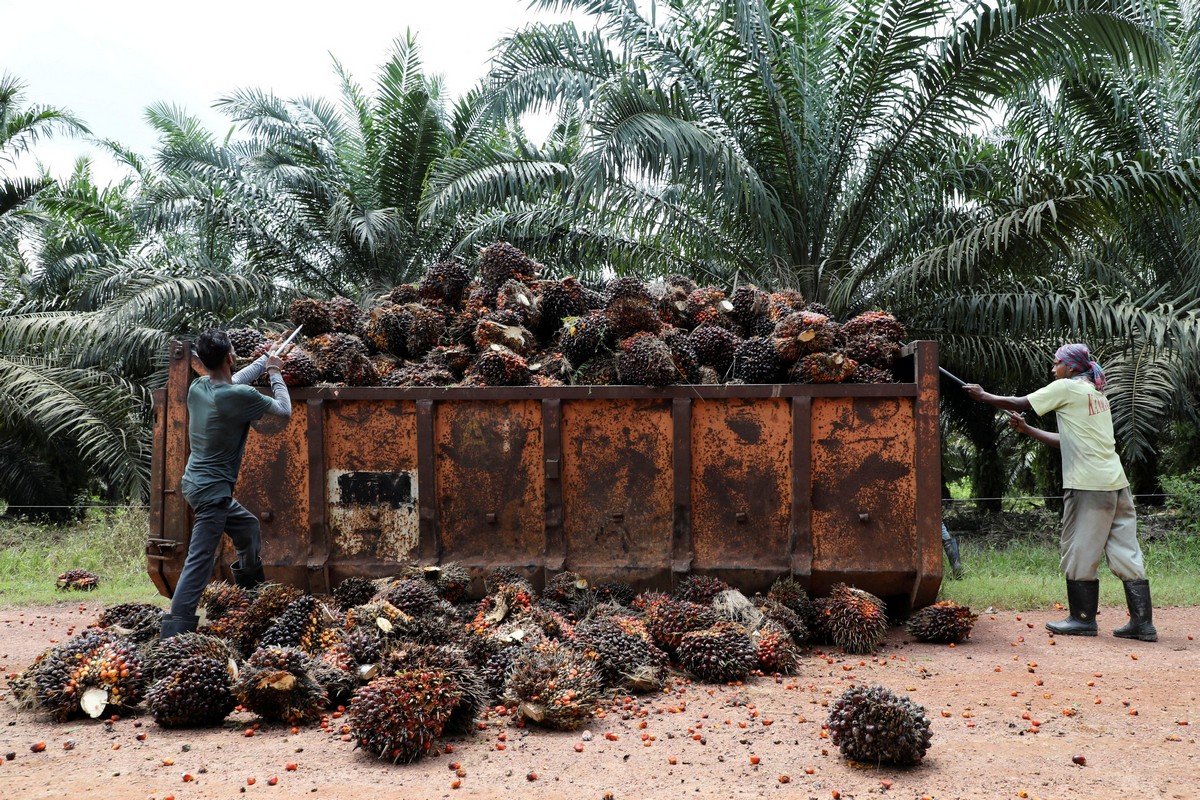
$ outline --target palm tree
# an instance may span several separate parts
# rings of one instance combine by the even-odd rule
[[[727,284],[745,280],[793,286],[843,317],[871,307],[885,307],[909,322],[912,336],[940,339],[946,362],[979,381],[1029,388],[1041,382],[1050,342],[1087,337],[1098,348],[1167,348],[1179,362],[1195,361],[1200,329],[1193,313],[1087,271],[1086,247],[1113,237],[1119,210],[1136,198],[1168,208],[1193,199],[1200,184],[1196,163],[1165,153],[1071,150],[1071,168],[1030,157],[1009,131],[987,132],[993,117],[1018,102],[1052,92],[1066,75],[1155,73],[1163,53],[1156,8],[1125,0],[1009,0],[962,9],[941,0],[821,3],[804,0],[669,1],[647,7],[630,0],[539,0],[542,9],[584,11],[596,21],[596,31],[582,32],[570,24],[531,26],[504,41],[494,62],[488,107],[498,121],[549,108],[582,119],[571,160],[484,165],[472,171],[461,157],[426,200],[429,212],[474,205],[503,209],[476,217],[475,228],[509,229],[531,246],[576,254],[592,263],[649,275],[679,270]],[[1119,368],[1113,374],[1116,391],[1138,391]],[[1004,488],[993,480],[975,488],[992,497]],[[984,476],[1004,472],[978,458]]]
[[[27,153],[40,139],[59,133],[84,134],[88,132],[83,123],[67,111],[44,105],[25,106],[24,84],[11,75],[4,73],[0,75],[0,217],[8,214],[27,201],[47,183],[45,177],[20,177],[8,172],[16,167],[16,158]]]

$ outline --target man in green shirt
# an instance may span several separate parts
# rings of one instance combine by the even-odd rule
[[[240,558],[230,566],[238,585],[248,589],[265,580],[259,555],[260,529],[258,519],[232,498],[251,422],[269,413],[289,418],[291,411],[290,396],[281,375],[282,361],[278,355],[264,355],[236,374],[231,373],[237,355],[224,330],[209,329],[198,336],[195,351],[209,373],[194,380],[189,388],[188,399],[190,453],[181,484],[183,496],[195,513],[195,518],[186,560],[172,598],[170,613],[164,616],[160,632],[160,640],[196,629],[199,620],[195,609],[215,566],[223,533],[229,535]],[[273,399],[249,385],[265,372],[269,374]]]
[[[1104,389],[1104,371],[1090,357],[1086,344],[1067,344],[1055,352],[1052,383],[1024,397],[1004,397],[988,393],[975,383],[962,387],[974,399],[1007,411],[1012,428],[1061,451],[1064,493],[1064,507],[1061,544],[1061,564],[1067,582],[1070,617],[1060,622],[1047,623],[1046,628],[1054,634],[1096,636],[1099,593],[1098,566],[1105,556],[1112,571],[1123,581],[1131,622],[1113,631],[1115,636],[1156,642],[1149,586],[1136,533],[1136,513],[1126,477],[1115,448],[1112,417]],[[1029,426],[1021,412],[1031,409],[1040,415],[1057,412],[1058,434]]]

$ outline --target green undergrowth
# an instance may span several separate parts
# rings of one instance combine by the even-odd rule
[[[962,580],[943,579],[939,599],[949,599],[976,609],[993,608],[1014,610],[1051,607],[1055,603],[1066,603],[1065,583],[1059,568],[1059,550],[1057,538],[1041,534],[1032,534],[1001,541],[973,541],[970,536],[959,536],[964,573]],[[1159,606],[1200,606],[1200,583],[1194,578],[1200,571],[1200,535],[1181,531],[1144,535],[1142,544],[1154,605]],[[1103,563],[1100,568],[1101,605],[1125,606],[1122,582]]]
[[[112,511],[89,511],[84,521],[67,526],[38,524],[6,518],[0,519],[0,607],[66,602],[105,606],[128,601],[149,602],[166,605],[148,577],[144,552],[148,526],[147,512],[137,509],[123,509]],[[73,568],[95,572],[100,578],[96,591],[59,591],[54,583],[58,575]]]

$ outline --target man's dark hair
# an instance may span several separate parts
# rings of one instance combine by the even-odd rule
[[[195,349],[202,363],[209,369],[218,369],[233,349],[229,338],[225,331],[217,329],[208,329],[201,333],[196,342]]]

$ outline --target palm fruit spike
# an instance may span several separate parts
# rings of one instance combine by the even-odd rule
[[[697,286],[694,280],[687,276],[675,273],[667,275],[663,280],[664,284],[671,287],[680,288],[689,294],[696,290]]]
[[[355,373],[364,369],[363,362],[369,363],[369,350],[360,338],[352,334],[330,333],[311,338],[308,344],[316,358],[322,379],[331,382],[340,382],[355,383],[352,378],[356,377]]]
[[[777,383],[782,373],[782,365],[772,341],[765,337],[752,337],[742,341],[735,351],[732,368],[733,377],[747,384],[770,384]]]
[[[375,594],[377,590],[373,582],[368,579],[361,577],[352,576],[345,579],[336,586],[333,593],[333,597],[339,608],[343,611],[348,611],[355,606],[368,603]]]
[[[799,657],[799,651],[789,632],[782,625],[769,620],[751,634],[751,640],[755,648],[755,655],[758,668],[765,673],[790,673],[796,668]]]
[[[150,680],[158,680],[179,669],[185,661],[198,657],[220,660],[224,665],[232,681],[238,677],[237,654],[230,643],[218,637],[194,632],[185,632],[159,642],[148,649],[143,662],[143,671]]]
[[[523,583],[527,585],[526,579],[513,567],[508,567],[503,566],[494,568],[485,576],[485,589],[489,594],[500,590],[503,585],[508,584]]]
[[[649,606],[646,610],[646,627],[657,644],[669,653],[675,653],[684,634],[708,628],[717,622],[717,617],[709,607],[683,601],[668,599]]]
[[[388,303],[402,305],[420,301],[420,293],[418,284],[407,283],[397,285],[391,290],[379,298],[377,305]]]
[[[330,321],[333,332],[344,334],[358,334],[361,328],[363,317],[362,309],[350,299],[340,296],[336,296],[324,304]]]
[[[682,383],[697,383],[701,380],[699,359],[687,334],[683,330],[673,327],[666,327],[658,334],[670,351],[672,361],[675,367],[678,381]]]
[[[235,704],[227,665],[221,660],[194,655],[153,684],[147,693],[146,704],[156,723],[165,727],[204,726],[219,724],[233,709]]]
[[[316,362],[310,353],[300,347],[292,347],[286,354],[281,356],[283,363],[281,370],[281,375],[286,385],[293,387],[303,387],[315,385],[320,380],[320,372]]]
[[[715,325],[703,325],[693,329],[689,335],[689,340],[700,364],[714,369],[720,377],[729,372],[737,349],[742,340],[735,334],[725,328]]]
[[[304,595],[291,603],[264,633],[259,640],[260,647],[295,647],[310,653],[317,649],[321,634],[328,617],[314,596]]]
[[[677,651],[680,664],[703,681],[723,683],[743,680],[756,665],[756,650],[745,628],[737,624],[722,622],[707,629],[689,632],[682,635]]]
[[[247,608],[251,602],[251,597],[246,590],[224,581],[217,581],[207,585],[203,590],[200,601],[200,606],[204,609],[206,618],[210,622],[225,616],[233,612]]]
[[[930,722],[923,707],[914,703],[910,699],[897,696],[882,686],[859,686],[846,690],[834,704],[827,721],[831,741],[838,747],[845,758],[868,765],[889,764],[899,766],[912,766],[920,763],[931,744]]]
[[[398,762],[410,762],[433,751],[437,737],[441,734],[459,698],[459,691],[449,676],[438,670],[406,671],[396,675],[376,679],[357,691],[349,707],[350,733],[362,748],[382,759]]]
[[[676,596],[681,600],[707,605],[711,603],[717,595],[732,588],[729,584],[719,578],[711,576],[696,574],[691,574],[682,579],[676,592]]]
[[[419,295],[422,301],[442,304],[447,306],[456,307],[461,303],[464,292],[470,282],[470,273],[466,266],[458,260],[445,260],[436,263],[428,269],[418,286]]]
[[[256,650],[243,669],[234,690],[237,701],[248,710],[268,720],[297,722],[316,720],[327,705],[327,695],[311,674],[313,663],[306,654],[293,648],[266,647]]]
[[[97,627],[106,628],[135,642],[144,642],[157,637],[163,613],[162,609],[154,605],[146,603],[130,602],[115,605],[104,610],[97,619]]]
[[[400,359],[408,356],[407,347],[408,329],[412,316],[406,312],[404,306],[390,302],[370,308],[363,326],[363,334],[368,344],[381,352],[388,353]]]
[[[681,377],[672,358],[671,350],[664,341],[654,334],[642,332],[634,335],[622,341],[619,346],[617,368],[621,383],[631,385],[664,386],[680,381]]]
[[[56,587],[60,590],[90,591],[96,589],[98,585],[99,577],[96,573],[80,569],[73,569],[60,574],[56,580]]]
[[[406,332],[405,351],[408,358],[419,359],[440,343],[441,338],[445,331],[445,318],[436,311],[415,303],[403,307],[409,318]]]
[[[655,304],[658,315],[665,324],[681,328],[691,328],[690,320],[687,314],[688,308],[688,292],[682,287],[663,284],[659,290],[655,292]]]
[[[532,377],[526,360],[507,347],[497,344],[493,344],[479,356],[472,373],[476,375],[488,386],[524,386],[529,384]]]
[[[767,597],[796,612],[805,624],[810,624],[814,616],[814,609],[812,600],[801,584],[789,576],[785,576],[776,580],[769,591]]]
[[[834,353],[815,353],[804,356],[792,369],[790,375],[792,381],[799,383],[843,383],[851,376],[858,365],[854,360],[840,353]]]
[[[289,310],[289,317],[293,326],[302,326],[306,336],[314,336],[329,332],[333,328],[328,309],[323,301],[305,298],[293,300]]]
[[[578,652],[566,644],[554,641],[546,641],[520,652],[512,665],[505,687],[506,704],[514,707],[519,718],[538,725],[559,730],[573,730],[583,725],[594,715],[602,686],[595,657]]]
[[[873,652],[886,638],[888,624],[884,604],[876,597],[864,591],[840,583],[833,586],[828,599],[829,603],[824,623],[834,644],[849,653],[861,654]]]
[[[971,612],[970,608],[956,603],[950,600],[943,600],[920,610],[910,617],[906,625],[907,632],[919,641],[934,643],[958,643],[968,638],[978,615]]]
[[[666,681],[669,659],[666,653],[655,645],[641,620],[624,615],[610,615],[587,620],[578,626],[578,646],[588,652],[595,653],[605,685],[639,693],[661,690]]]

